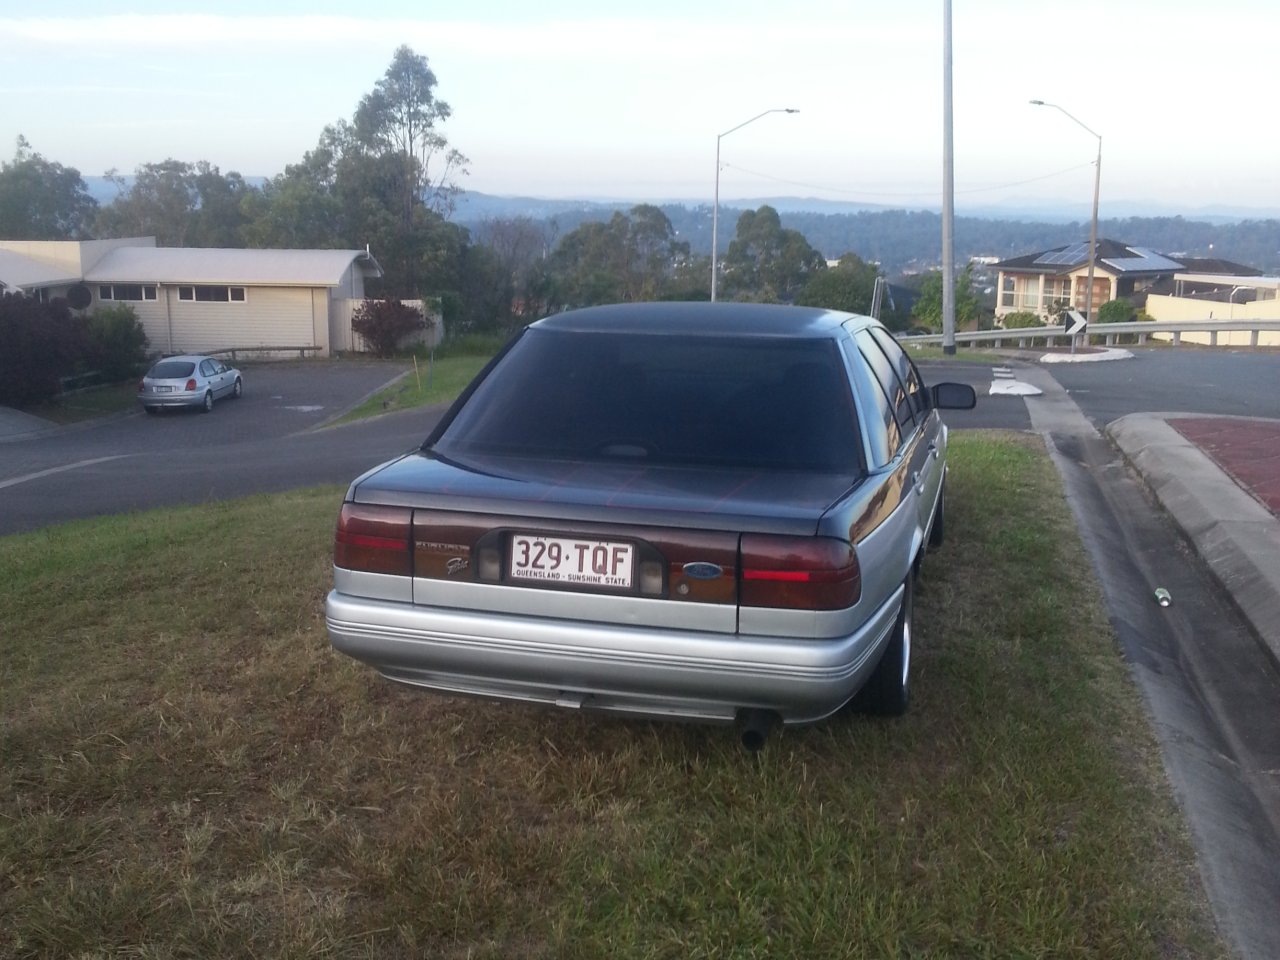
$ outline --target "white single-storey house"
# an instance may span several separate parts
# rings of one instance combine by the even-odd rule
[[[352,311],[365,298],[365,279],[382,276],[381,267],[368,250],[297,250],[157,247],[153,237],[87,241],[0,241],[0,288],[42,298],[65,297],[73,308],[91,310],[102,304],[126,303],[135,310],[154,350],[164,353],[223,351],[233,349],[297,351],[320,356],[363,348],[351,330]]]

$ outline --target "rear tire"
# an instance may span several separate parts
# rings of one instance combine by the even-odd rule
[[[151,415],[155,415],[159,413],[159,408],[155,406],[144,406],[145,414]]]
[[[214,399],[211,391],[207,391],[204,397],[202,410],[206,413],[211,413],[214,405]]]
[[[862,712],[887,716],[899,716],[906,712],[909,702],[910,663],[912,650],[914,577],[909,574],[904,582],[901,607],[886,648],[875,670],[855,699],[855,707]]]

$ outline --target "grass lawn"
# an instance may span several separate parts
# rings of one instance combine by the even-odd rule
[[[493,355],[460,354],[436,357],[434,362],[419,358],[416,368],[392,386],[374,395],[336,421],[342,423],[362,419],[390,411],[449,402],[456,398]]]
[[[964,362],[993,363],[1002,363],[1008,360],[1006,356],[993,352],[987,352],[971,349],[957,349],[956,354],[948,355],[944,353],[941,345],[931,344],[904,344],[904,348],[910,357],[916,360],[951,361]]]
[[[26,412],[58,424],[70,424],[137,409],[138,379],[132,379],[127,382],[89,388],[61,396],[51,401],[24,408]]]
[[[1056,476],[1037,439],[1018,434],[954,434],[947,545],[926,561],[918,594],[915,700],[907,717],[890,721],[847,715],[779,735],[754,757],[724,728],[660,724],[440,697],[395,687],[330,649],[321,619],[339,487],[91,521],[0,539],[0,955],[8,957],[882,957],[1221,958],[1181,818],[1172,802],[1142,706],[1110,631]]]

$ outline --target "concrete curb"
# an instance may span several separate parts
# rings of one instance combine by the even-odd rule
[[[1202,450],[1167,424],[1166,417],[1194,414],[1131,414],[1109,424],[1104,431],[1181,529],[1276,662],[1280,666],[1280,521],[1235,482]]]
[[[1119,348],[1107,348],[1099,352],[1064,354],[1047,353],[1039,357],[1038,362],[1049,364],[1098,362],[1104,362],[1120,360],[1133,359],[1134,355],[1130,351]]]

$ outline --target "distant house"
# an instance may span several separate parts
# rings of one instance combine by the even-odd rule
[[[1099,238],[1095,263],[1093,305],[1095,310],[1109,300],[1126,299],[1157,321],[1252,319],[1280,319],[1280,279],[1262,276],[1257,269],[1221,259],[1168,256],[1148,249]],[[1087,284],[1089,244],[1084,242],[1001,261],[992,267],[999,272],[996,319],[1016,311],[1033,312],[1048,321],[1061,305],[1083,311]],[[1186,341],[1209,341],[1210,334],[1183,334]],[[1218,333],[1218,343],[1233,343],[1229,332]],[[1261,342],[1271,342],[1275,335],[1263,332]],[[1239,333],[1239,342],[1249,343],[1249,333]]]
[[[1233,271],[1218,273],[1181,272],[1173,275],[1169,282],[1149,291],[1145,303],[1145,311],[1157,321],[1178,321],[1280,320],[1280,277],[1262,276],[1258,271],[1212,260],[1207,266],[1232,267]],[[1247,345],[1252,341],[1249,331],[1221,331],[1216,334],[1216,342],[1221,345]],[[1280,346],[1280,332],[1260,331],[1257,342],[1263,346]],[[1210,333],[1183,333],[1180,338],[1185,342],[1210,343]]]
[[[382,276],[381,267],[367,250],[277,250],[156,247],[154,237],[88,241],[0,241],[0,287],[45,299],[64,296],[73,308],[90,310],[101,304],[126,303],[136,311],[153,349],[164,353],[207,352],[237,348],[303,348],[321,356],[362,347],[351,331],[352,309],[365,298],[365,279]]]
[[[1090,244],[1083,242],[997,262],[991,269],[998,271],[997,298],[995,313],[997,320],[1011,312],[1032,312],[1047,320],[1062,306],[1083,311],[1086,298]],[[1161,278],[1183,269],[1182,263],[1150,250],[1100,238],[1097,242],[1092,303],[1095,310],[1109,300],[1133,297]]]

